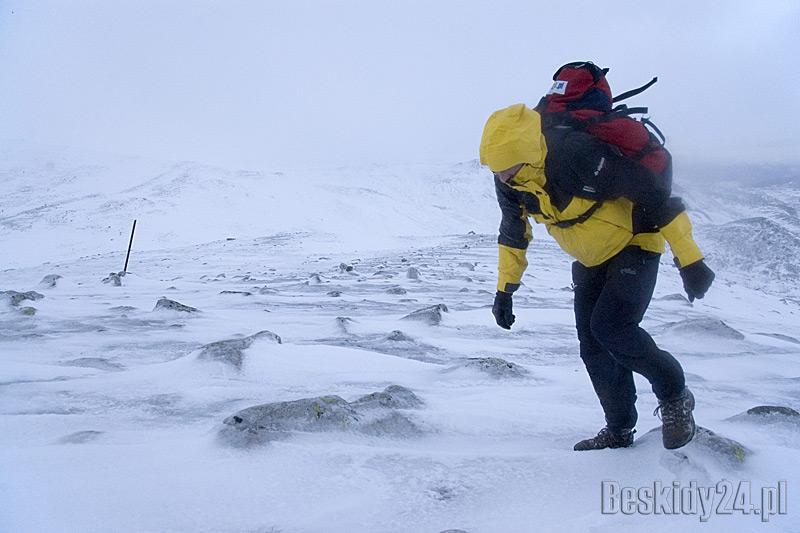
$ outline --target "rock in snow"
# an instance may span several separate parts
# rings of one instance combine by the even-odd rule
[[[34,291],[23,292],[19,292],[12,290],[8,290],[0,292],[0,297],[7,299],[11,306],[17,307],[23,301],[27,300],[36,301],[44,298],[44,295],[41,294]]]
[[[772,406],[764,405],[751,408],[744,412],[729,418],[727,420],[731,421],[748,422],[762,424],[790,424],[800,427],[800,412],[789,407],[781,406]]]
[[[401,287],[394,287],[386,290],[387,294],[402,295],[407,294],[407,290]]]
[[[666,331],[684,336],[696,336],[700,335],[722,339],[738,340],[742,340],[746,337],[742,333],[727,325],[721,320],[710,318],[701,318],[697,319],[690,319],[666,325]]]
[[[346,317],[338,316],[340,317],[336,317],[336,322],[338,330],[342,333],[346,335],[350,335],[349,327],[354,321],[352,318]]]
[[[191,313],[198,312],[196,308],[182,304],[176,301],[169,299],[165,297],[161,297],[157,302],[153,310],[167,310],[181,312]]]
[[[100,369],[100,370],[115,371],[124,369],[124,366],[118,363],[111,361],[107,358],[95,357],[83,357],[63,362],[64,366],[69,366]]]
[[[790,417],[800,417],[800,413],[792,408],[780,406],[758,406],[750,409],[746,413],[747,415],[756,416],[765,416],[776,415]]]
[[[112,272],[107,277],[102,280],[102,283],[106,284],[110,284],[118,287],[122,285],[122,278],[127,274],[124,272],[120,272],[116,273]]]
[[[495,378],[520,378],[525,377],[530,373],[526,369],[512,362],[507,361],[503,359],[494,357],[481,357],[477,358],[468,358],[459,363],[450,367],[445,370],[450,371],[462,368],[471,368],[487,374]]]
[[[385,340],[395,342],[414,342],[414,339],[404,333],[400,330],[394,330],[386,336]]]
[[[390,385],[381,392],[376,392],[363,396],[355,401],[350,405],[361,407],[380,407],[398,409],[410,409],[422,407],[423,403],[421,399],[409,389],[398,385]]]
[[[250,296],[253,294],[252,293],[248,291],[225,290],[224,290],[219,293],[219,294],[224,295],[233,295]]]
[[[57,443],[64,444],[81,444],[93,441],[99,438],[104,432],[93,430],[87,430],[85,431],[79,431],[65,436],[59,439]]]
[[[441,323],[443,317],[441,313],[448,312],[447,306],[443,304],[438,304],[436,305],[417,310],[403,317],[402,320],[412,320],[424,322],[430,325],[437,325]]]
[[[350,431],[371,435],[402,437],[418,435],[422,432],[413,421],[396,410],[419,407],[423,403],[411,390],[393,384],[380,392],[364,396],[351,403],[336,395],[331,395],[258,405],[244,409],[225,419],[219,435],[222,440],[232,445],[246,445],[262,443],[286,437],[295,432]]]
[[[57,274],[50,274],[43,277],[39,284],[40,288],[53,288],[57,285],[57,281],[63,277]]]
[[[732,467],[740,466],[752,452],[742,444],[732,439],[720,435],[704,427],[697,425],[696,433],[692,441],[684,447],[673,451],[684,455],[693,449],[702,451],[710,455],[720,462]],[[636,440],[636,444],[643,444],[658,439],[658,446],[661,447],[661,427],[655,427],[640,438]]]
[[[231,339],[214,342],[203,346],[198,356],[200,360],[222,361],[235,367],[241,369],[244,358],[244,351],[252,345],[257,339],[269,339],[278,344],[282,343],[281,337],[272,332],[265,330],[247,337],[236,339]]]

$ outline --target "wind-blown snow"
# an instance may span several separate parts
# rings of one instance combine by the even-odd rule
[[[645,326],[681,360],[696,398],[699,424],[743,444],[750,453],[741,461],[699,441],[677,451],[666,451],[652,434],[630,449],[576,454],[571,445],[602,427],[602,415],[579,357],[573,322],[568,259],[538,227],[529,255],[531,265],[515,298],[516,325],[510,333],[495,326],[489,309],[495,286],[497,208],[489,175],[473,162],[430,167],[373,167],[316,171],[236,171],[189,163],[164,163],[15,146],[0,153],[0,244],[4,251],[0,290],[37,291],[44,299],[0,298],[0,531],[439,531],[458,528],[469,532],[673,530],[791,531],[796,527],[794,482],[800,478],[800,432],[790,423],[763,424],[736,416],[759,404],[800,408],[800,305],[796,285],[798,191],[790,182],[769,189],[721,187],[707,204],[701,187],[686,188],[699,239],[719,277],[706,298],[690,306],[667,254]],[[714,516],[704,525],[694,516],[629,516],[600,514],[600,482],[609,479],[634,487],[677,481],[713,485],[722,479],[750,480],[754,488],[789,480],[789,513],[763,525],[756,516]],[[301,431],[251,447],[232,446],[224,437],[225,421],[248,407],[337,395],[348,404],[393,385],[405,387],[421,400],[421,406],[388,406],[382,434],[357,430]],[[649,415],[657,402],[639,377],[640,437],[660,423]],[[122,268],[132,218],[139,220],[129,272],[118,287],[101,280]],[[189,313],[155,307],[164,297],[199,310]],[[424,307],[436,320],[403,320]],[[225,350],[210,358],[210,344],[234,339]],[[776,242],[747,239],[761,233]]]

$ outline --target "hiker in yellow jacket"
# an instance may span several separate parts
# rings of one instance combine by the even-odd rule
[[[480,161],[494,173],[497,196],[502,213],[499,235],[499,278],[493,310],[498,325],[509,330],[514,321],[512,299],[527,266],[526,251],[532,236],[530,218],[545,226],[563,250],[576,259],[572,267],[575,315],[581,355],[605,414],[606,425],[596,436],[576,443],[576,451],[631,446],[637,420],[635,388],[632,371],[649,379],[661,410],[663,442],[666,448],[679,448],[691,440],[695,432],[693,395],[686,387],[682,367],[671,354],[658,348],[650,335],[639,326],[651,299],[665,242],[670,244],[690,299],[702,298],[714,278],[692,236],[692,226],[680,199],[671,197],[670,184],[646,183],[652,173],[640,172],[636,163],[612,146],[579,129],[564,127],[544,131],[540,113],[520,103],[493,113],[486,123],[480,147]]]

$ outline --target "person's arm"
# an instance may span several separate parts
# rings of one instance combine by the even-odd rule
[[[520,202],[514,189],[495,178],[495,186],[498,202],[501,209],[502,217],[499,229],[498,244],[498,278],[497,291],[511,294],[519,288],[522,276],[528,264],[526,256],[527,247],[532,238],[532,232],[527,211]]]

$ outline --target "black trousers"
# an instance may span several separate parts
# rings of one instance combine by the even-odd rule
[[[636,372],[648,379],[657,398],[662,401],[674,399],[682,393],[685,383],[683,370],[679,362],[669,353],[658,348],[650,335],[639,326],[651,299],[657,278],[660,254],[646,251],[634,246],[629,246],[607,262],[594,267],[586,267],[577,262],[573,263],[574,305],[577,332],[580,344],[580,354],[605,414],[607,426],[613,431],[634,427],[637,421],[636,392],[632,372]]]

